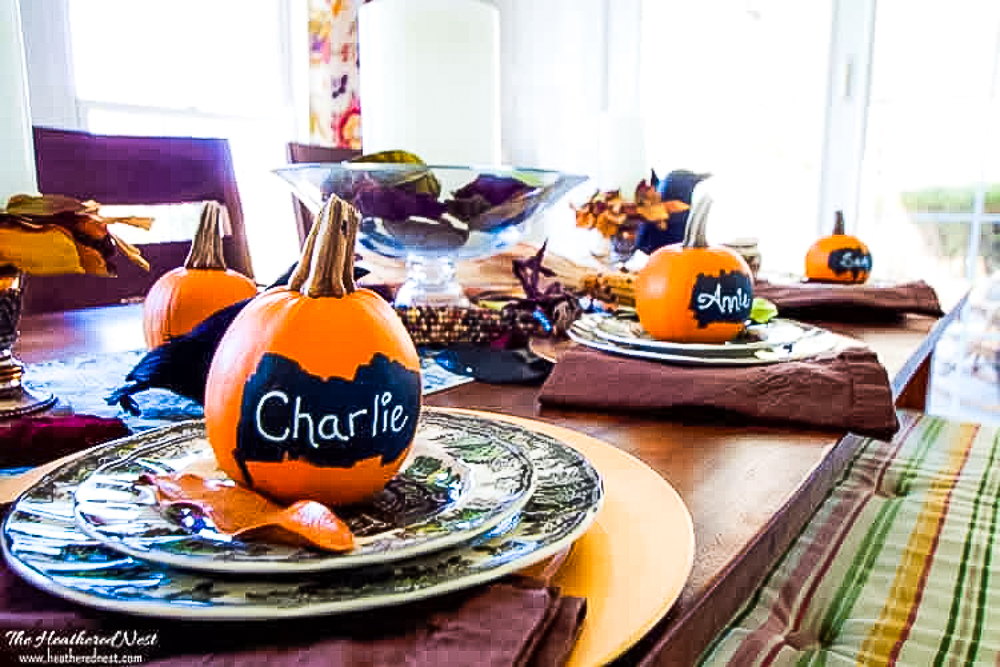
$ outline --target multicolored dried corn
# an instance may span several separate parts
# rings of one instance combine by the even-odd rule
[[[600,300],[610,302],[618,305],[634,307],[635,303],[635,286],[636,274],[623,271],[610,271],[586,274],[583,278],[581,285],[585,294]]]
[[[442,346],[457,343],[488,344],[514,330],[528,336],[548,336],[547,322],[542,322],[530,312],[508,308],[502,309],[471,307],[451,307],[410,306],[395,309],[417,346]]]

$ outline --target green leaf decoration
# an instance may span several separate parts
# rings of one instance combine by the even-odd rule
[[[775,304],[763,298],[755,297],[752,302],[750,315],[750,319],[753,323],[760,324],[764,324],[775,318],[778,314],[778,310]]]
[[[380,178],[383,184],[390,187],[404,187],[415,192],[427,194],[436,198],[440,196],[441,186],[436,177],[428,170],[416,169],[412,171],[406,171],[391,177]],[[351,163],[402,164],[425,165],[425,162],[418,156],[405,150],[388,150],[359,156],[350,160]]]

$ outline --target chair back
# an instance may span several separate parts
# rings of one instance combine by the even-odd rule
[[[253,274],[241,205],[228,141],[215,138],[114,136],[34,126],[33,133],[39,192],[46,194],[61,194],[83,200],[92,199],[103,205],[144,205],[216,201],[226,206],[232,231],[223,241],[227,266],[252,278]],[[120,303],[141,300],[161,275],[183,264],[190,246],[189,240],[138,245],[151,267],[147,273],[121,257],[114,262],[119,276],[112,278],[88,275],[28,276],[24,297],[25,312],[46,312]]]
[[[360,150],[344,148],[338,148],[297,143],[288,143],[287,148],[287,156],[290,163],[308,163],[339,162],[352,159],[362,154]],[[304,242],[312,226],[314,217],[308,208],[297,200],[294,200],[297,230],[301,247]]]

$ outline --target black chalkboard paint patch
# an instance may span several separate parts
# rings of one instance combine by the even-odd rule
[[[838,276],[850,273],[856,282],[861,275],[869,274],[872,269],[872,255],[862,247],[849,247],[834,250],[829,253],[828,268]]]
[[[287,460],[301,460],[318,467],[350,468],[364,460],[380,456],[382,466],[399,458],[411,442],[416,432],[421,395],[420,374],[379,353],[375,354],[369,363],[359,367],[351,380],[337,378],[324,379],[308,373],[296,362],[278,354],[265,353],[244,388],[237,434],[237,446],[234,456],[248,484],[253,484],[247,462],[279,462]]]
[[[744,321],[749,317],[753,298],[752,283],[749,275],[740,271],[723,271],[715,275],[698,274],[693,287],[689,307],[698,323],[698,328],[705,328],[715,322],[739,323]]]

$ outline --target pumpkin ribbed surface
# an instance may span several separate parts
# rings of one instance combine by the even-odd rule
[[[221,229],[227,213],[223,206],[215,202],[206,202],[184,267],[175,268],[161,276],[151,287],[144,300],[143,313],[144,336],[148,347],[155,348],[170,339],[187,333],[210,315],[223,308],[256,295],[258,286],[244,275],[226,268],[223,250]]]
[[[237,302],[254,296],[257,292],[257,286],[243,274],[230,270],[187,269],[180,267],[170,271],[159,278],[150,289],[144,302],[143,313],[144,340],[151,349],[170,339],[187,333],[210,315]]]
[[[751,308],[753,296],[752,272],[739,253],[724,247],[709,247],[705,234],[705,222],[712,202],[708,193],[700,195],[691,210],[683,244],[661,247],[651,255],[635,280],[635,304],[640,323],[649,334],[660,340],[684,343],[722,343],[733,339],[743,330]]]
[[[273,288],[254,299],[233,321],[217,348],[207,380],[205,409],[207,434],[221,468],[234,480],[287,504],[308,499],[331,505],[358,502],[382,489],[403,464],[415,433],[421,400],[420,361],[409,334],[389,304],[372,291],[353,287],[353,241],[358,218],[351,206],[338,200],[323,209],[304,250],[303,259],[288,286]],[[340,246],[332,253],[325,237],[335,237]],[[339,285],[332,295],[326,287],[331,280]]]
[[[856,237],[845,233],[845,226],[842,212],[837,211],[833,234],[817,240],[808,250],[805,261],[805,275],[809,281],[859,284],[866,282],[872,269],[872,258],[868,247]]]

